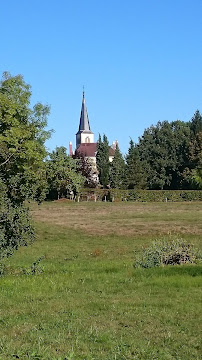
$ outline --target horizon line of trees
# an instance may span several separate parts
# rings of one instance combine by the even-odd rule
[[[202,116],[198,109],[192,118],[190,122],[176,121],[170,122],[166,121],[160,122],[146,129],[136,145],[131,138],[128,151],[124,158],[117,144],[113,160],[110,164],[109,157],[109,143],[106,135],[99,136],[96,158],[98,181],[94,167],[87,158],[82,155],[74,158],[67,155],[65,147],[58,147],[51,153],[46,161],[49,186],[49,198],[57,198],[61,196],[66,196],[72,190],[76,195],[82,187],[96,187],[126,189],[171,190],[188,189],[202,189]]]
[[[25,202],[32,199],[40,202],[47,198],[56,199],[70,194],[77,195],[82,187],[93,187],[100,186],[104,188],[137,189],[202,189],[202,116],[198,109],[189,123],[177,120],[172,122],[164,121],[151,126],[144,131],[137,144],[130,140],[128,152],[124,158],[117,145],[113,161],[109,163],[109,143],[106,135],[99,137],[96,159],[97,163],[97,170],[95,170],[90,161],[83,156],[79,158],[68,156],[65,147],[57,147],[52,153],[48,153],[45,147],[45,142],[51,135],[51,131],[46,130],[48,117],[50,110],[49,106],[38,103],[31,108],[31,86],[25,82],[21,75],[13,76],[5,72],[0,83],[0,259],[10,254],[21,245],[25,245],[34,239],[34,232]],[[97,180],[98,174],[99,184]]]
[[[102,141],[100,136],[98,141],[97,162],[100,184],[104,187],[108,187],[124,189],[146,189],[157,190],[198,189],[202,189],[202,116],[198,109],[189,122],[177,120],[169,123],[168,121],[159,121],[155,126],[153,125],[146,129],[141,137],[139,137],[139,141],[135,144],[131,138],[128,151],[125,157],[121,154],[118,145],[115,151],[115,157],[110,165],[107,151],[109,144],[105,134]]]

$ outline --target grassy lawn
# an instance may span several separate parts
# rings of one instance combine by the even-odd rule
[[[134,254],[157,238],[177,235],[190,241],[202,249],[202,203],[74,203],[59,201],[38,206],[34,203],[31,208],[37,234],[37,241],[31,246],[19,249],[14,256],[6,261],[7,274],[0,278],[0,359],[42,360],[78,360],[114,360],[136,359],[145,360],[179,360],[202,359],[200,336],[202,320],[201,301],[202,265],[146,269],[133,269]],[[41,274],[29,275],[31,264],[43,255],[44,258],[39,265],[45,271]]]

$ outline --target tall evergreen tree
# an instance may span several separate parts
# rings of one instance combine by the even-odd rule
[[[142,189],[146,187],[146,178],[143,167],[143,163],[140,159],[140,158],[137,146],[135,146],[135,145],[132,139],[131,138],[129,146],[128,153],[126,156],[126,173],[125,171],[126,182],[127,188],[132,189],[136,188],[138,189]]]
[[[116,147],[114,157],[110,167],[110,187],[112,188],[116,188],[123,189],[125,186],[125,162],[121,153],[117,144]]]
[[[99,136],[97,149],[96,160],[97,167],[99,174],[99,180],[101,185],[105,188],[108,186],[109,186],[109,171],[110,167],[109,158],[109,145],[108,140],[106,135],[103,135],[103,139],[102,141],[100,134]]]
[[[202,188],[202,116],[198,110],[197,110],[191,120],[190,124],[191,134],[191,138],[189,150],[189,157],[190,161],[191,173],[189,177],[191,187],[196,188]]]
[[[192,133],[194,137],[200,132],[202,132],[202,116],[199,111],[200,110],[197,110],[191,120],[190,124],[190,128]]]

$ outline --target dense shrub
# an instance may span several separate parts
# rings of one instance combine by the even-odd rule
[[[22,204],[17,204],[9,199],[7,196],[6,188],[0,178],[0,259],[1,259],[7,256],[12,255],[13,251],[17,249],[20,245],[26,245],[34,240],[34,232],[30,220],[28,213],[28,209]]]
[[[137,190],[133,189],[129,190],[113,189],[90,189],[86,188],[81,190],[80,195],[80,200],[87,201],[85,200],[93,201],[96,196],[96,200],[101,201],[105,199],[109,201],[126,201],[149,202],[164,202],[193,201],[202,201],[202,190]]]
[[[182,239],[175,238],[170,240],[165,239],[161,240],[157,240],[153,242],[151,246],[146,249],[144,249],[140,255],[137,255],[134,263],[134,267],[138,267],[149,268],[159,266],[174,265],[193,264],[199,261],[201,261],[202,257],[200,252],[192,245],[188,243]]]

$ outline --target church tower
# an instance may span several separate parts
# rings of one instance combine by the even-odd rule
[[[81,144],[85,144],[94,143],[94,133],[91,131],[90,126],[87,110],[84,92],[83,90],[83,95],[82,102],[80,120],[78,133],[77,131],[76,136],[76,150]]]

